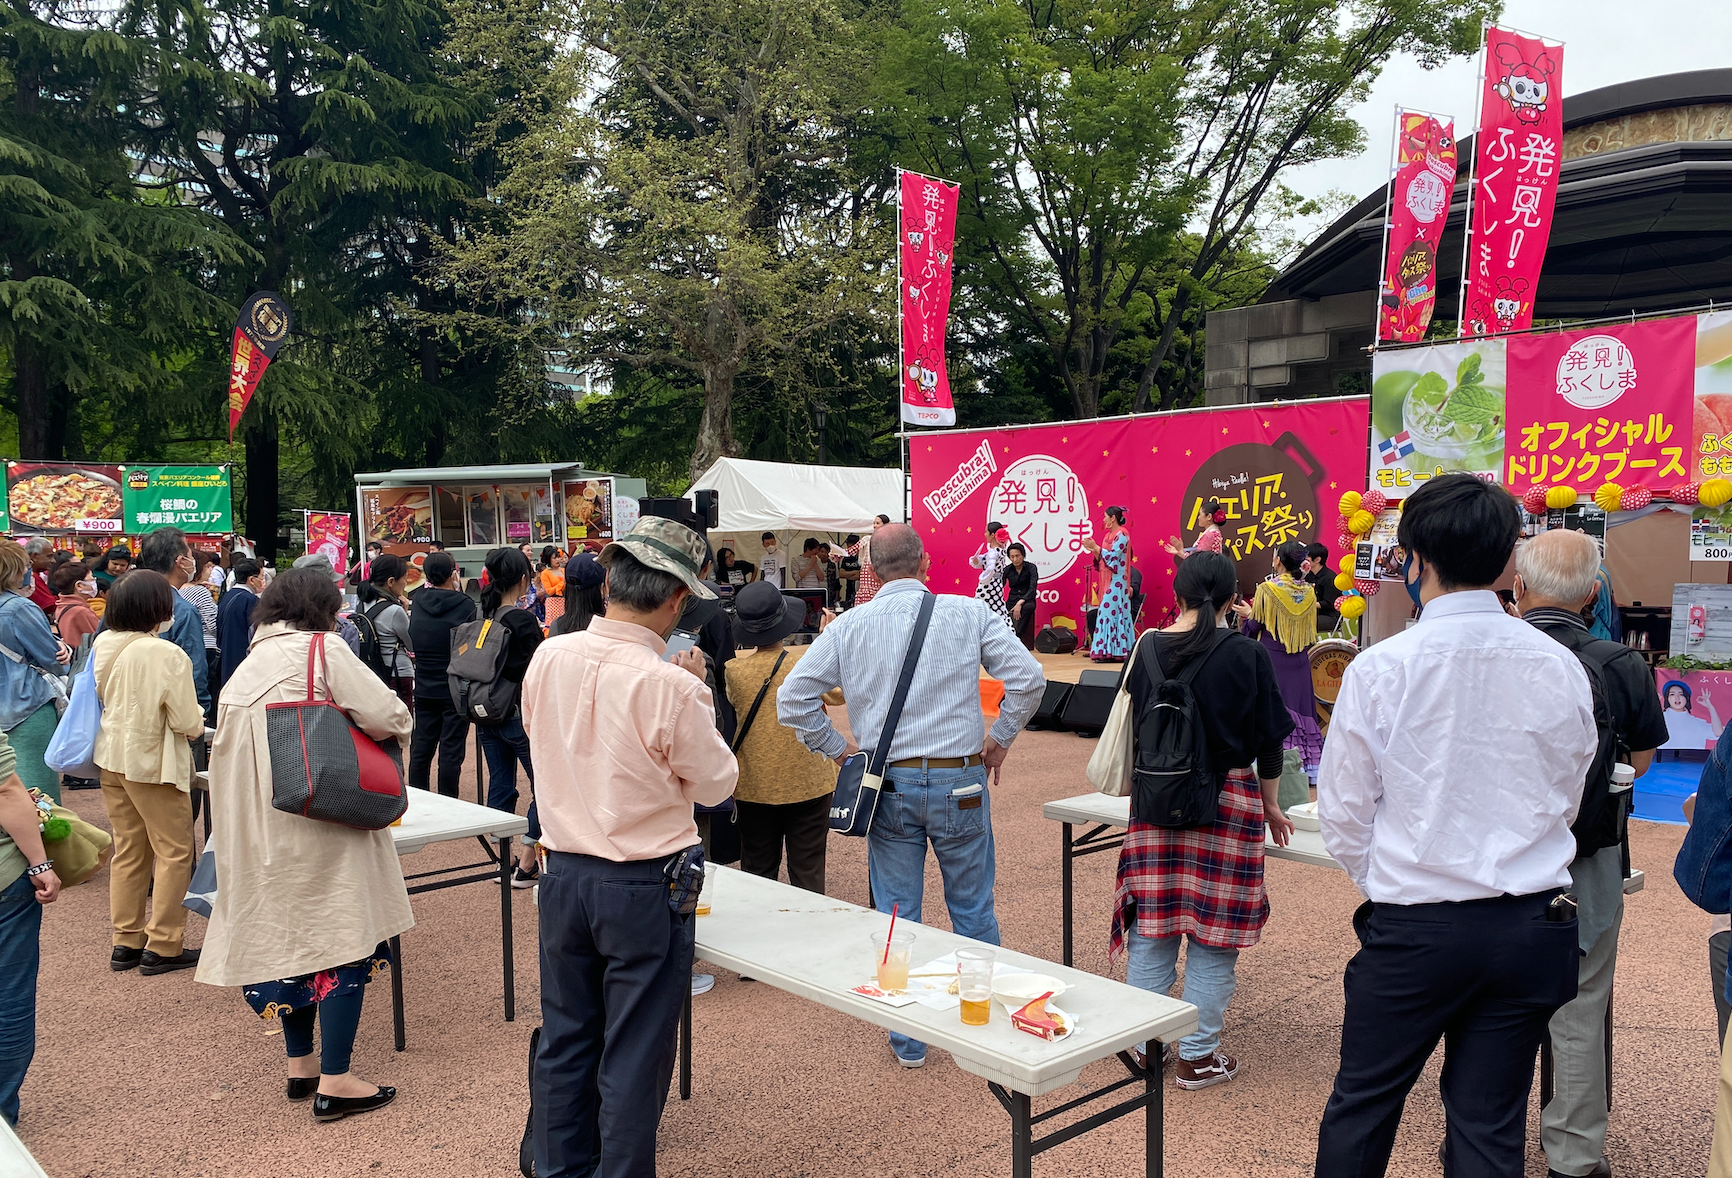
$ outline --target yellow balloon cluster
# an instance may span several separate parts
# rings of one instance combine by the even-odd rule
[[[1354,570],[1356,557],[1354,553],[1350,552],[1341,556],[1336,565],[1338,572],[1346,574],[1351,578]],[[1350,588],[1350,585],[1342,588]]]
[[[1344,591],[1353,588],[1355,577],[1351,571],[1343,571],[1338,573],[1334,579],[1334,583],[1336,588]]]
[[[1365,597],[1355,595],[1341,597],[1336,604],[1339,615],[1348,619],[1356,619],[1364,614],[1367,605]]]
[[[1546,490],[1545,501],[1547,507],[1553,509],[1564,509],[1574,506],[1578,500],[1578,493],[1576,489],[1565,486],[1555,486]]]
[[[1623,488],[1618,484],[1608,481],[1595,491],[1593,498],[1595,503],[1603,510],[1609,513],[1618,510],[1623,492]]]
[[[1376,516],[1366,510],[1360,509],[1353,512],[1349,518],[1349,530],[1356,535],[1367,535],[1376,524]]]
[[[1341,496],[1339,503],[1340,514],[1347,517],[1351,516],[1360,509],[1362,502],[1361,492],[1355,491],[1348,491]]]
[[[1699,501],[1702,505],[1710,507],[1719,507],[1732,500],[1732,481],[1722,478],[1714,478],[1701,483]]]

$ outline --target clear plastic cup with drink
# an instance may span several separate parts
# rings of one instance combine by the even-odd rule
[[[870,938],[874,953],[873,960],[878,988],[886,992],[907,990],[914,933],[898,929],[893,934],[873,933]]]
[[[961,1021],[966,1025],[985,1025],[990,1022],[995,953],[988,947],[966,947],[957,950],[959,996],[961,1003]]]

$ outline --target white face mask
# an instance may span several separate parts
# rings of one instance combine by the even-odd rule
[[[173,617],[160,623],[156,631],[159,635],[165,635],[169,632],[173,625]]]

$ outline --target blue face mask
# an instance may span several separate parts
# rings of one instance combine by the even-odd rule
[[[1422,606],[1421,595],[1421,579],[1423,571],[1423,565],[1417,562],[1414,554],[1410,552],[1406,556],[1402,567],[1403,577],[1408,594],[1416,607]]]

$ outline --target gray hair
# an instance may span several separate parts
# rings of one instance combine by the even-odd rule
[[[875,575],[882,581],[913,576],[918,573],[924,553],[923,544],[918,534],[913,528],[903,524],[884,524],[874,533],[868,550],[870,566]]]
[[[25,542],[24,547],[27,554],[33,557],[40,555],[52,553],[54,549],[54,541],[45,536],[38,535],[30,538]]]
[[[639,613],[650,613],[664,605],[678,592],[687,587],[680,577],[648,565],[638,560],[622,547],[615,546],[608,551],[603,562],[607,569],[606,594],[608,602]]]
[[[1529,593],[1542,600],[1554,602],[1571,609],[1579,608],[1595,590],[1600,561],[1598,545],[1587,533],[1564,529],[1554,529],[1527,540],[1518,547],[1515,556],[1516,571],[1522,578]]]

